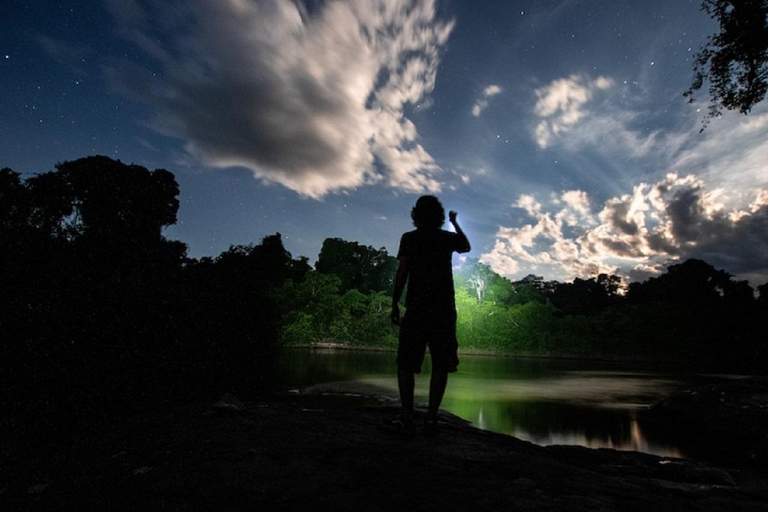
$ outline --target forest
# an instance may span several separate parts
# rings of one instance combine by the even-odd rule
[[[284,248],[280,233],[265,236],[258,244],[233,246],[216,257],[188,258],[186,244],[164,238],[163,229],[177,221],[179,187],[172,172],[129,165],[99,155],[57,164],[56,169],[25,179],[9,168],[0,171],[0,359],[6,428],[19,419],[45,430],[50,422],[90,417],[105,408],[130,406],[168,396],[185,397],[231,390],[251,393],[269,389],[271,363],[282,346],[328,345],[373,349],[395,349],[398,335],[388,316],[397,260],[384,250],[337,238],[325,239],[313,268],[306,257],[295,258]],[[625,285],[618,276],[605,274],[564,284],[533,275],[512,282],[478,261],[469,259],[455,273],[459,343],[463,350],[531,356],[556,356],[687,362],[713,371],[764,372],[768,358],[765,331],[768,318],[768,284],[753,288],[703,261],[693,259],[669,266],[665,273],[644,282]]]

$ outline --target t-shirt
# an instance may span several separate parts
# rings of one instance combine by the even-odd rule
[[[407,258],[409,271],[405,304],[408,309],[414,311],[423,309],[437,312],[446,308],[455,309],[455,303],[452,270],[452,252],[461,251],[464,247],[463,238],[457,234],[440,229],[419,229],[402,234],[397,258]]]

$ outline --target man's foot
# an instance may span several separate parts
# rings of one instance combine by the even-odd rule
[[[437,419],[426,419],[424,425],[424,433],[426,436],[433,437],[438,436],[440,431]]]
[[[402,436],[406,438],[412,438],[415,434],[415,425],[413,419],[408,419],[401,416],[396,418],[390,419],[386,419],[383,424],[388,427]]]

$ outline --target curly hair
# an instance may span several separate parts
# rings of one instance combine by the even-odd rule
[[[411,217],[416,228],[436,229],[441,227],[445,221],[445,211],[438,198],[432,195],[424,195],[419,198],[411,211]]]

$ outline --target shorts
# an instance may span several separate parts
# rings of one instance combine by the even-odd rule
[[[399,371],[407,373],[420,373],[427,347],[429,347],[433,371],[440,371],[448,373],[456,372],[459,362],[458,353],[458,344],[456,336],[456,313],[455,308],[451,308],[438,315],[431,312],[423,312],[413,311],[412,307],[404,315],[400,328],[397,361]]]

